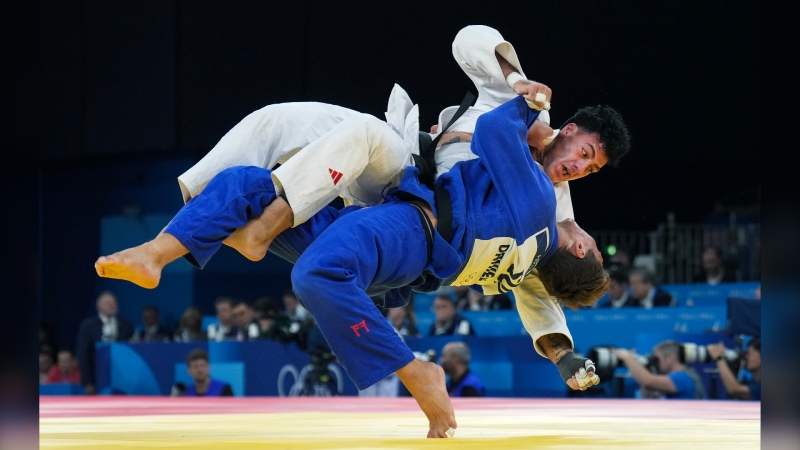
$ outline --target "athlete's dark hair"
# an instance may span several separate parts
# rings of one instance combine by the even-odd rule
[[[591,252],[581,259],[575,256],[565,247],[559,247],[549,261],[538,269],[538,275],[548,293],[559,300],[561,304],[576,311],[581,307],[588,307],[597,302],[608,289],[609,278],[595,254]]]
[[[613,167],[618,166],[620,159],[630,151],[630,135],[627,127],[619,113],[610,106],[602,105],[582,107],[571,117],[565,121],[563,126],[570,123],[575,123],[583,132],[597,133],[601,144],[604,148],[609,160],[606,166]]]

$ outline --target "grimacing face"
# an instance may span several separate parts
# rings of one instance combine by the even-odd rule
[[[573,122],[563,127],[557,136],[543,154],[541,163],[547,176],[555,183],[578,179],[597,172],[608,163],[608,157],[599,140],[599,135],[581,131]]]

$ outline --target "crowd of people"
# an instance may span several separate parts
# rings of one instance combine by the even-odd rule
[[[203,329],[204,314],[196,307],[188,307],[174,327],[168,327],[162,321],[157,307],[150,305],[143,308],[139,326],[118,314],[118,298],[112,291],[101,292],[96,301],[97,313],[81,322],[75,353],[70,347],[57,348],[52,342],[49,327],[40,326],[40,384],[68,383],[81,385],[87,394],[94,394],[94,346],[95,342],[167,343],[172,342],[245,341],[263,339],[298,343],[305,349],[309,344],[309,332],[314,326],[313,318],[291,290],[287,288],[279,305],[266,296],[251,303],[229,296],[220,296],[214,303],[214,319]],[[707,392],[696,369],[681,359],[681,342],[669,340],[656,344],[650,356],[650,366],[637,357],[634,350],[615,348],[613,352],[638,386],[637,395],[644,398],[691,399],[713,398],[713,393]],[[383,314],[398,334],[405,337],[440,336],[475,336],[474,329],[462,311],[486,311],[515,308],[513,298],[497,302],[482,294],[462,289],[444,290],[434,297],[432,309],[435,317],[428,330],[420,330],[417,323],[417,309],[413,301],[403,307],[382,309]],[[756,336],[747,340],[737,362],[724,357],[727,350],[723,342],[706,345],[708,355],[718,368],[713,375],[721,383],[729,399],[760,400],[760,337]],[[438,350],[438,361],[447,376],[447,390],[450,396],[483,396],[492,395],[478,375],[470,371],[471,353],[467,343],[455,339]],[[187,355],[187,370],[197,386],[178,383],[171,395],[234,395],[229,383],[209,377],[210,366],[207,352],[196,348]],[[626,270],[616,269],[610,273],[609,295],[612,309],[623,306],[644,307],[635,296],[638,291],[650,294],[658,289],[649,285],[646,290],[630,289]],[[396,376],[390,376],[359,394],[369,396],[408,396]],[[634,269],[629,273],[651,284],[651,277],[646,269]],[[669,301],[654,301],[652,306],[669,306]],[[317,345],[326,345],[317,332]],[[491,308],[491,304],[503,304],[501,308]],[[659,295],[648,295],[653,300]]]
[[[229,296],[220,296],[214,303],[214,319],[204,328],[203,321],[205,316],[199,308],[191,306],[186,309],[173,328],[163,323],[158,307],[151,305],[145,306],[141,312],[140,324],[136,326],[132,320],[119,314],[119,300],[113,291],[102,291],[95,303],[96,313],[86,318],[79,324],[75,347],[56,345],[51,326],[40,324],[39,382],[43,384],[67,383],[81,385],[85,393],[91,395],[96,393],[95,372],[95,346],[97,342],[162,343],[176,342],[241,341],[268,339],[283,342],[296,342],[304,350],[309,344],[309,335],[313,341],[315,322],[291,290],[287,289],[283,294],[282,303],[278,304],[267,297],[260,298],[252,303]],[[317,338],[311,345],[320,345]]]

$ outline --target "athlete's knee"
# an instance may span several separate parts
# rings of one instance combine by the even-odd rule
[[[320,292],[329,289],[337,282],[346,281],[346,274],[351,273],[346,266],[345,262],[333,252],[324,252],[316,253],[307,251],[296,261],[291,274],[291,283],[297,295],[305,302],[313,302]]]

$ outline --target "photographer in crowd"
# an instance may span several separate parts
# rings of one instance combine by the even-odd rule
[[[659,343],[653,349],[653,355],[657,361],[657,373],[652,372],[638,361],[633,351],[615,348],[613,351],[619,360],[624,363],[633,378],[641,388],[641,398],[693,399],[703,399],[707,397],[701,378],[695,370],[682,363],[679,357],[681,344],[673,340],[667,340]]]
[[[720,377],[726,390],[728,397],[733,399],[761,401],[761,341],[760,337],[754,337],[748,342],[747,349],[742,356],[745,365],[744,369],[748,371],[752,374],[752,379],[745,381],[740,381],[730,367],[728,362],[723,356],[726,348],[722,342],[708,345],[707,350],[709,357],[716,362]]]

